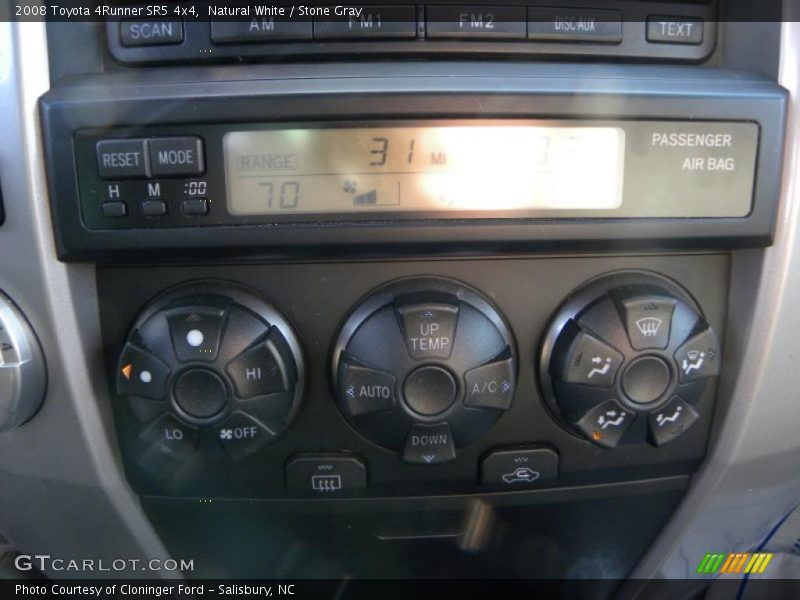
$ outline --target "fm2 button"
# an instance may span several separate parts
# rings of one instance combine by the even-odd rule
[[[396,402],[395,395],[396,379],[391,373],[343,362],[340,378],[340,394],[344,401],[345,410],[352,416],[388,411],[394,409]]]
[[[635,419],[635,414],[626,410],[615,400],[609,400],[595,407],[585,414],[576,425],[590,440],[601,446],[608,448],[615,448],[623,436]]]
[[[403,454],[403,460],[408,463],[429,465],[445,463],[455,459],[455,448],[450,427],[445,423],[430,425],[417,423],[412,426],[407,438]]]
[[[210,362],[216,359],[222,331],[224,318],[224,310],[205,307],[189,307],[170,312],[167,317],[174,349],[178,360],[182,362],[201,361]]]
[[[240,411],[236,411],[221,423],[212,429],[212,433],[219,443],[233,460],[240,461],[248,458],[273,441],[275,435],[271,430],[255,419]]]
[[[364,462],[355,456],[327,455],[303,455],[292,458],[287,464],[285,472],[287,488],[291,494],[307,496],[319,496],[324,497],[348,495],[354,495],[364,490],[367,486],[367,471]]]
[[[434,358],[443,359],[449,358],[452,350],[458,315],[458,306],[440,303],[426,303],[413,305],[401,306],[398,310],[403,326],[406,344],[411,357],[417,360],[421,360]]]
[[[566,361],[561,370],[560,379],[567,383],[573,383],[595,387],[607,388],[613,385],[617,373],[624,360],[623,355],[609,345],[586,332],[581,330],[574,339],[568,351]]]

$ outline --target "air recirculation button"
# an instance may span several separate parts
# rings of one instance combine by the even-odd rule
[[[269,305],[252,293],[232,284],[216,282],[183,285],[159,297],[144,309],[132,327],[117,366],[116,391],[126,398],[141,426],[139,452],[145,462],[165,456],[181,459],[226,456],[238,461],[252,456],[283,434],[296,416],[303,393],[303,360],[298,341],[289,323]]]
[[[719,375],[720,347],[715,333],[705,320],[699,307],[685,290],[667,278],[643,272],[619,272],[593,280],[575,292],[556,315],[546,337],[540,364],[540,377],[545,398],[551,409],[567,426],[598,445],[608,448],[645,442],[660,446],[683,435],[702,416],[697,406],[708,380]]]
[[[458,282],[447,279],[426,277],[397,281],[376,290],[354,310],[344,324],[333,353],[333,378],[340,410],[359,432],[377,444],[397,451],[405,462],[428,465],[454,460],[457,448],[469,444],[488,430],[500,415],[511,407],[516,384],[516,352],[511,334],[503,319],[489,301],[476,291]]]

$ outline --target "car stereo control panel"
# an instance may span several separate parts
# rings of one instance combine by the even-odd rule
[[[471,55],[588,56],[617,59],[683,62],[697,62],[708,58],[716,47],[718,7],[714,0],[695,2],[638,2],[634,0],[596,0],[589,5],[571,0],[549,0],[545,2],[510,0],[499,3],[417,3],[398,1],[360,6],[263,6],[257,10],[244,4],[229,7],[209,2],[198,2],[190,9],[176,5],[108,7],[106,33],[110,55],[124,65],[160,65],[172,63],[220,62],[246,59],[271,61],[338,56],[445,56],[462,57]]]

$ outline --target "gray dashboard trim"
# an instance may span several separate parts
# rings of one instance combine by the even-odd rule
[[[48,365],[49,388],[44,404],[35,418],[20,427],[0,434],[0,531],[22,552],[69,559],[103,559],[108,565],[112,559],[167,559],[168,555],[123,477],[110,415],[100,368],[100,335],[93,266],[60,264],[56,258],[42,159],[37,100],[48,87],[45,24],[0,22],[0,112],[5,116],[0,122],[0,175],[7,218],[0,230],[0,288],[20,306],[39,337]],[[162,570],[156,573],[130,569],[103,574],[114,577],[180,577]],[[64,577],[92,577],[92,572],[63,571],[49,574]]]
[[[800,499],[800,438],[797,434],[800,412],[797,393],[800,384],[796,362],[800,349],[797,332],[800,327],[800,239],[800,176],[800,106],[797,99],[800,89],[800,6],[787,0],[781,43],[780,83],[791,92],[783,186],[774,246],[761,251],[740,251],[733,254],[725,375],[720,384],[717,425],[706,462],[691,484],[689,492],[664,531],[632,575],[637,578],[696,578],[688,587],[706,584],[694,571],[706,552],[743,552],[758,548],[776,524],[794,509]],[[623,597],[659,597],[641,590],[640,584],[631,584],[619,594]]]

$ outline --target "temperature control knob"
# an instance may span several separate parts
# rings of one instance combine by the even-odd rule
[[[118,394],[127,398],[141,425],[140,438],[142,452],[184,458],[204,448],[211,454],[222,451],[235,461],[248,458],[276,440],[285,432],[298,412],[303,393],[303,359],[298,340],[287,320],[268,304],[252,293],[233,284],[209,282],[181,286],[159,297],[144,310],[133,325],[117,364],[116,387]]]
[[[576,291],[556,315],[546,337],[540,365],[540,376],[545,397],[552,412],[574,431],[605,448],[645,442],[660,446],[682,436],[701,417],[697,406],[707,382],[720,374],[721,352],[716,334],[706,321],[700,308],[685,290],[670,280],[654,274],[639,272],[620,272],[595,279]]]
[[[459,447],[464,446],[481,436],[512,404],[516,383],[516,352],[511,334],[503,319],[490,302],[475,290],[453,280],[437,278],[412,278],[389,284],[369,295],[352,313],[344,325],[334,348],[332,374],[340,410],[359,432],[379,445],[398,451],[407,463],[434,464],[453,460]]]
[[[46,386],[46,370],[43,355],[36,336],[24,316],[8,297],[0,293],[0,432],[19,426],[31,418],[39,408],[44,398]]]

